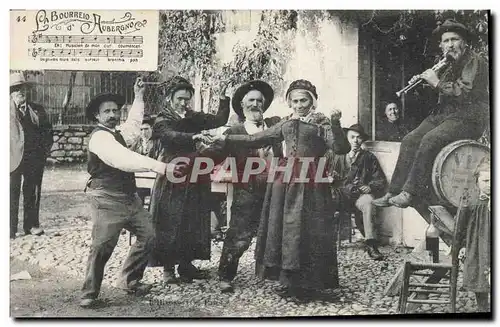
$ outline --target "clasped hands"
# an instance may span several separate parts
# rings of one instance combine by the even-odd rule
[[[192,139],[195,141],[198,141],[208,146],[219,142],[223,142],[227,136],[223,135],[213,135],[211,134],[207,131],[201,131],[203,132],[193,135]]]

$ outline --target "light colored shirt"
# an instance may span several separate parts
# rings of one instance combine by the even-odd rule
[[[244,125],[245,129],[249,135],[255,134],[259,132],[263,131],[268,128],[264,122],[260,123],[260,126],[257,126],[257,122],[246,120],[245,119]],[[272,146],[268,146],[264,149],[262,148],[258,149],[258,151],[259,157],[263,158],[270,155],[273,155]]]
[[[117,169],[127,172],[146,172],[151,171],[164,174],[168,166],[168,172],[173,172],[175,165],[168,165],[164,163],[139,154],[130,150],[118,142],[113,135],[104,131],[96,131],[89,140],[88,150],[98,156],[106,164]],[[142,123],[144,111],[144,101],[135,99],[129,113],[126,121],[115,129],[110,129],[100,124],[98,125],[115,133],[118,129],[129,147],[140,136],[140,127]]]

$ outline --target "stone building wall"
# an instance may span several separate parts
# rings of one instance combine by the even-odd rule
[[[85,162],[87,159],[87,150],[90,134],[95,127],[91,125],[62,125],[53,127],[53,137],[54,143],[51,149],[51,153],[48,160],[53,163],[72,163]]]

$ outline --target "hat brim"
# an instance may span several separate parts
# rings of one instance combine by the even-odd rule
[[[442,35],[443,34],[447,32],[454,32],[460,35],[468,41],[471,37],[471,33],[467,28],[460,26],[457,25],[445,26],[442,25],[434,29],[432,33],[433,37],[440,41],[439,39]]]
[[[254,80],[256,81],[251,81],[244,84],[239,87],[236,90],[233,95],[232,101],[231,101],[234,112],[240,117],[244,117],[243,110],[241,106],[241,102],[244,96],[249,92],[253,90],[258,90],[263,94],[265,101],[263,107],[263,113],[267,110],[271,104],[274,98],[274,92],[271,86],[267,83],[259,80]]]
[[[18,87],[24,85],[28,86],[32,86],[34,83],[30,81],[19,81],[15,83],[10,85],[10,88]]]
[[[100,94],[96,96],[90,101],[85,110],[86,117],[92,121],[96,121],[95,115],[99,109],[99,106],[104,102],[110,101],[115,102],[120,109],[124,105],[126,101],[124,96],[118,94],[108,93],[103,93],[105,94]]]
[[[360,131],[356,129],[346,128],[342,128],[344,132],[346,135],[347,137],[347,132],[349,131],[353,131],[359,133],[361,136],[363,140],[364,141],[365,141],[369,139],[369,135],[364,132]]]

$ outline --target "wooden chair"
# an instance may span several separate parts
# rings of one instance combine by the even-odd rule
[[[337,249],[341,248],[341,244],[342,238],[341,238],[343,230],[347,227],[348,227],[349,234],[348,235],[348,239],[349,243],[352,243],[352,237],[353,235],[354,237],[357,226],[353,224],[353,220],[355,220],[355,213],[349,212],[336,211],[334,215],[336,216],[334,216],[338,221],[338,231],[337,240],[338,244],[337,245]]]
[[[449,304],[451,313],[456,313],[457,284],[459,265],[459,252],[462,244],[464,228],[466,222],[463,216],[457,213],[454,224],[454,226],[448,226],[448,230],[453,230],[453,235],[451,247],[451,263],[422,263],[407,261],[404,266],[403,279],[399,300],[399,313],[406,313],[408,303],[423,304]],[[427,297],[431,294],[448,294],[448,300],[432,300]],[[428,277],[426,281],[422,282],[415,282],[410,279],[416,276]],[[416,298],[420,294],[426,295],[424,299],[409,298],[412,293],[416,294]],[[447,283],[438,283],[442,279],[447,280]]]

